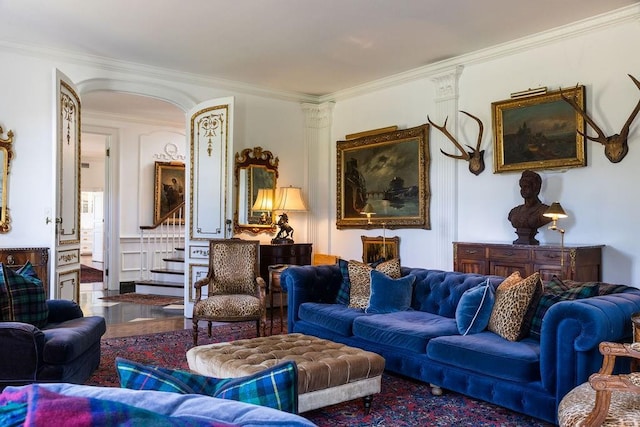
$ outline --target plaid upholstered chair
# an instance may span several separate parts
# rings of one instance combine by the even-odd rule
[[[212,321],[233,322],[256,321],[257,331],[258,336],[264,335],[266,327],[266,283],[259,275],[259,242],[236,239],[211,240],[209,252],[209,269],[206,277],[198,281],[194,284],[196,295],[193,311],[193,343],[197,346],[198,334],[198,323],[203,320],[208,322],[208,336],[211,337]],[[207,295],[203,298],[203,288],[207,286]]]

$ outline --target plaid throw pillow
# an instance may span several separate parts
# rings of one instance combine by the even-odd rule
[[[264,406],[296,414],[298,410],[298,390],[297,368],[295,362],[289,361],[278,364],[270,368],[245,377],[223,379],[199,375],[184,371],[145,365],[118,357],[116,361],[116,366],[122,388],[137,390],[152,390],[173,392],[183,394],[200,394]]]
[[[339,268],[342,275],[342,282],[335,300],[336,304],[349,305],[350,289],[351,285],[349,276],[348,267],[348,261],[339,258],[338,262]]]
[[[531,326],[529,335],[534,338],[540,339],[541,335],[541,327],[544,316],[554,303],[563,301],[574,300],[596,296],[599,294],[599,287],[596,282],[588,285],[575,287],[559,292],[556,290],[549,291],[545,289],[545,293],[541,297],[534,316],[531,321]]]
[[[19,270],[15,271],[0,262],[0,307],[1,317],[3,321],[10,321],[28,323],[40,328],[46,325],[48,320],[49,312],[48,306],[46,302],[46,294],[42,282],[37,276],[33,267],[29,261]]]

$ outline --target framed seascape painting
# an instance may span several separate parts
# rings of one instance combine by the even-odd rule
[[[363,247],[363,254],[362,258],[363,262],[370,264],[382,260],[390,260],[399,258],[399,237],[382,237],[384,236],[373,237],[361,236]]]
[[[582,135],[585,129],[584,119],[573,108],[569,103],[562,99],[560,90],[534,96],[505,100],[492,103],[492,110],[494,141],[494,173],[515,171],[566,168],[586,166],[585,147],[585,139]],[[578,86],[570,89],[563,89],[561,94],[574,99],[584,110],[585,100],[585,86]]]
[[[185,174],[185,165],[182,163],[166,162],[155,162],[154,197],[154,224],[158,224],[162,220],[175,208],[184,202]],[[184,217],[177,221],[184,225]]]
[[[337,228],[382,228],[383,224],[388,228],[430,228],[429,206],[430,202],[428,123],[420,126],[403,130],[396,130],[337,142]]]

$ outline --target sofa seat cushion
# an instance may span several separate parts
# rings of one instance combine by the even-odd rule
[[[100,341],[102,336],[106,331],[105,318],[98,316],[91,316],[72,319],[64,322],[49,325],[43,330],[45,337],[45,343],[43,351],[43,358],[44,362],[52,364],[65,364],[75,359],[86,352],[90,348]]]
[[[438,336],[458,334],[457,325],[455,319],[424,312],[411,310],[384,314],[369,315],[356,318],[353,323],[353,335],[368,341],[397,348],[402,351],[406,350],[418,353],[425,353],[429,340]]]
[[[344,305],[338,304],[312,303],[304,303],[299,306],[298,315],[301,320],[323,327],[344,336],[353,336],[352,327],[354,319],[359,317],[366,316],[361,309],[350,308]]]
[[[477,334],[463,336],[459,335],[438,337],[430,340],[427,349],[427,354],[429,358],[441,363],[454,366],[482,374],[506,380],[525,382],[540,380],[540,346],[538,341],[529,338],[516,342],[509,341],[492,332],[487,331]]]

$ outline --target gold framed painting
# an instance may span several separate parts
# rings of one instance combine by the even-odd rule
[[[584,119],[561,96],[561,90],[538,95],[500,101],[492,103],[492,111],[494,142],[494,173],[528,170],[554,169],[586,166],[585,139],[582,134],[585,129]],[[568,97],[574,97],[579,106],[584,109],[585,101],[585,86],[577,86],[570,89],[563,89],[562,93]]]
[[[337,141],[337,228],[382,228],[383,224],[388,228],[419,228],[430,229],[429,205],[430,201],[429,170],[430,159],[429,154],[428,123],[417,127],[365,136],[344,141]]]
[[[399,258],[399,237],[382,237],[384,236],[373,237],[361,236],[363,247],[362,261],[366,263],[373,263],[382,259],[387,260]]]
[[[155,161],[154,198],[154,224],[158,224],[171,214],[174,209],[184,203],[185,169],[184,163],[172,162],[161,162]],[[178,222],[184,225],[184,208],[183,210],[182,217],[174,222]]]

